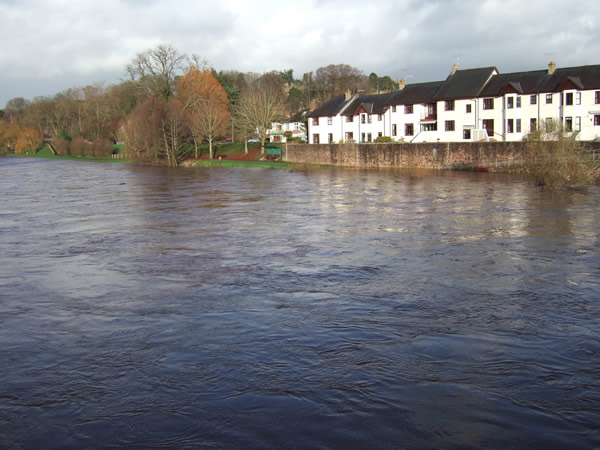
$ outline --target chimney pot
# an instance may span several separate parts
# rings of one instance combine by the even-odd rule
[[[452,67],[451,73],[454,74],[459,68],[457,64],[454,64]]]
[[[346,89],[345,94],[345,99],[348,100],[351,98],[352,94],[350,89],[348,89],[350,88]]]
[[[406,86],[406,80],[404,79],[400,79],[398,82],[398,89],[401,90]]]
[[[556,69],[556,63],[553,61],[551,61],[548,65],[548,74],[553,74]]]

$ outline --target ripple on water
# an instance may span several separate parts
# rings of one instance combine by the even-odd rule
[[[0,447],[146,447],[316,447],[503,448],[507,447],[598,448],[600,323],[597,238],[599,189],[583,193],[542,191],[519,180],[491,174],[445,174],[416,179],[362,171],[320,171],[300,176],[281,171],[218,169],[174,171],[162,168],[0,158],[0,186],[15,195],[4,197],[0,219],[0,366],[11,369],[0,371]]]

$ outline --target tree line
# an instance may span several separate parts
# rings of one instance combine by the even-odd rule
[[[287,120],[299,112],[311,110],[349,88],[355,92],[381,92],[394,90],[397,86],[389,76],[379,78],[374,72],[367,76],[358,69],[345,64],[332,64],[304,74],[298,80],[291,69],[260,74],[234,71],[217,71],[195,55],[188,56],[169,45],[159,45],[137,54],[126,67],[127,80],[109,86],[99,83],[79,88],[70,88],[51,97],[38,97],[30,101],[20,97],[9,100],[0,114],[0,148],[17,153],[23,153],[40,147],[44,141],[50,142],[58,154],[104,157],[111,153],[115,142],[123,143],[131,157],[144,160],[152,160],[174,166],[190,154],[198,157],[201,144],[208,144],[209,158],[214,157],[213,144],[226,136],[247,143],[248,138],[258,136],[263,149],[272,122]]]

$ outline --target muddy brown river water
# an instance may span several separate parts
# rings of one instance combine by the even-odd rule
[[[383,172],[332,169],[303,173],[264,169],[175,169],[37,159],[0,158],[0,448],[194,447],[249,448],[600,448],[600,188],[545,191],[520,178],[478,173],[444,173],[414,179]]]

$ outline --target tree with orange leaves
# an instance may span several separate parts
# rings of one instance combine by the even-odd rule
[[[16,143],[15,152],[18,153],[25,153],[31,150],[34,154],[43,142],[41,134],[35,129],[31,128],[21,127],[18,134]]]
[[[230,119],[227,93],[210,71],[199,70],[195,67],[191,67],[187,73],[180,79],[176,87],[176,95],[186,113],[187,122],[195,144],[196,158],[197,154],[198,143],[205,139],[209,141],[209,158],[213,159],[213,141],[227,132]]]

